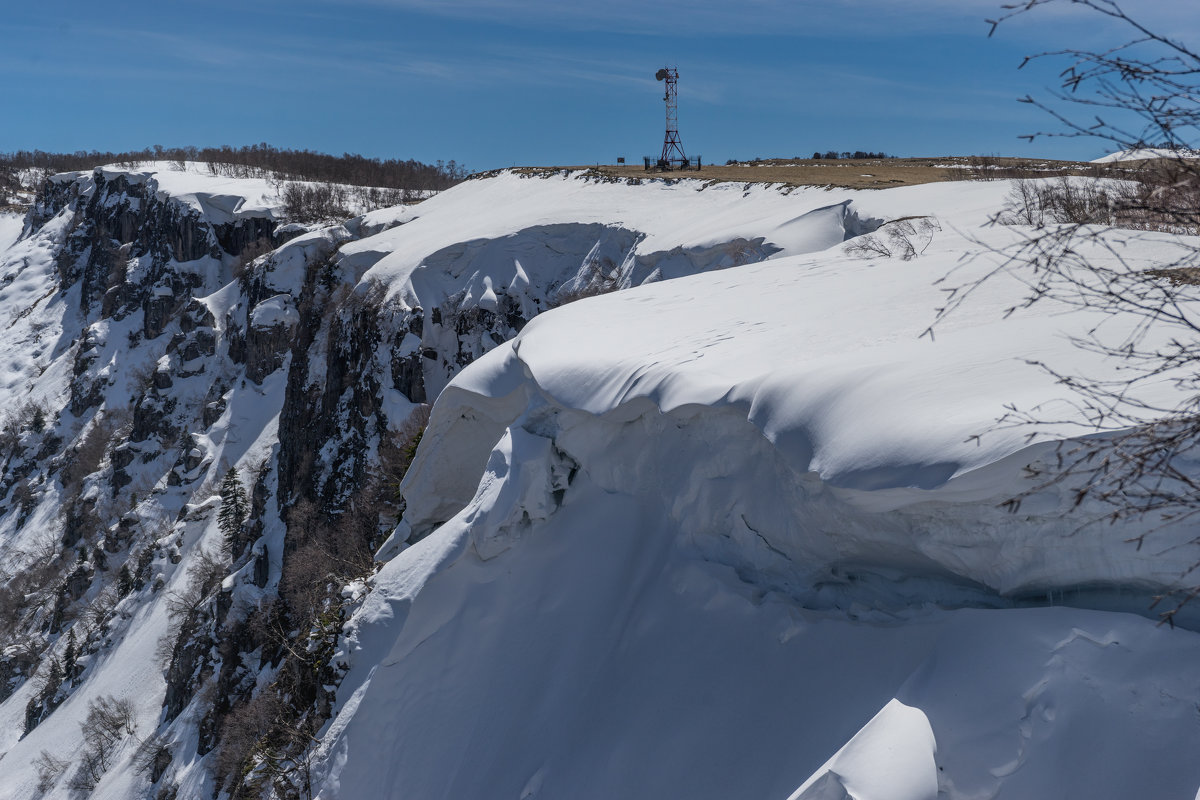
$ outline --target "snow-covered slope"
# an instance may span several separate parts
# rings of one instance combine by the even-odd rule
[[[935,212],[952,226],[917,260],[852,260],[835,250],[653,284],[552,311],[463,372],[442,394],[404,490],[409,510],[397,536],[419,541],[390,560],[350,628],[345,654],[353,663],[324,742],[323,797],[750,797],[845,798],[1191,796],[1200,784],[1200,770],[1187,757],[1200,743],[1194,708],[1200,684],[1188,666],[1200,653],[1200,639],[1127,614],[1019,607],[1071,603],[1142,612],[1197,559],[1190,528],[1160,530],[1150,551],[1131,547],[1132,526],[1077,527],[1102,507],[1062,517],[1074,501],[1067,487],[1029,499],[1015,515],[997,506],[1025,488],[1021,467],[1047,454],[1052,443],[1028,445],[1023,431],[986,433],[1007,404],[1066,401],[1066,391],[1025,359],[1072,365],[1090,374],[1115,366],[1082,359],[1067,337],[1093,328],[1102,318],[1044,307],[1003,318],[1025,287],[996,281],[931,341],[919,338],[940,298],[936,282],[983,236],[999,247],[1010,232],[978,229],[984,185],[956,184],[856,196],[855,207],[880,218]],[[1165,236],[1139,252],[1146,266],[1175,245]],[[1040,432],[1048,439],[1079,432],[1065,425]]]
[[[579,435],[578,448],[603,458],[631,425],[643,426],[636,438],[670,436],[670,419],[695,428],[720,419],[712,441],[724,445],[721,470],[756,477],[728,490],[735,504],[778,508],[765,526],[745,522],[815,575],[838,560],[882,563],[908,550],[909,571],[917,564],[1008,594],[1138,582],[1154,590],[1169,589],[1196,557],[1190,528],[1163,530],[1150,551],[1128,548],[1132,525],[1097,527],[1086,535],[1073,535],[1089,508],[1066,520],[1057,517],[1075,501],[1070,487],[1030,500],[1017,518],[996,506],[1022,491],[1022,467],[1042,456],[1051,443],[1027,446],[1028,429],[989,431],[1008,403],[1069,409],[1070,392],[1026,360],[1072,365],[1090,375],[1107,366],[1078,352],[1069,339],[1100,324],[1119,325],[1103,316],[1039,308],[1004,318],[1025,290],[1018,281],[992,283],[931,340],[921,336],[941,292],[935,281],[951,268],[966,243],[950,233],[922,259],[861,261],[837,254],[781,259],[728,271],[674,280],[583,302],[538,318],[519,335],[452,383],[435,412],[430,434],[455,452],[465,443],[497,438],[497,419],[511,426],[528,414],[546,418],[550,437]],[[648,448],[643,455],[631,451],[609,466],[625,492],[671,468],[672,449]],[[410,478],[408,524],[425,533],[424,498],[448,493],[427,491],[425,482],[446,486],[463,465],[431,461]],[[713,509],[688,505],[690,537],[704,524],[729,525],[712,517]],[[1042,440],[1080,433],[1067,423],[1037,431]],[[766,481],[753,467],[765,458],[777,462],[777,475]],[[471,498],[478,464],[457,493],[460,504]],[[686,475],[670,478],[681,494],[700,480]],[[738,422],[745,439],[718,434]],[[1157,399],[1167,400],[1175,389],[1164,380]]]
[[[5,212],[0,212],[0,251],[6,249],[15,242],[20,235],[23,227],[23,219],[21,215],[15,213]]]
[[[1189,755],[1200,744],[1197,634],[1161,629],[1137,615],[1197,557],[1184,530],[1159,531],[1140,552],[1124,541],[1139,528],[1096,527],[1078,534],[1067,488],[1040,493],[1012,514],[996,506],[1024,488],[1021,469],[1078,429],[1046,427],[1031,445],[1019,431],[988,431],[1007,403],[1059,402],[1067,395],[1026,358],[1100,372],[1113,366],[1082,358],[1066,339],[1097,320],[1064,310],[1003,316],[1021,287],[997,281],[929,338],[920,338],[942,296],[934,282],[984,243],[1001,247],[1013,232],[985,225],[1010,190],[1005,182],[943,184],[873,192],[501,175],[321,229],[284,228],[271,185],[152,166],[55,177],[42,191],[21,239],[0,251],[2,402],[13,411],[5,438],[0,563],[27,600],[0,599],[9,629],[0,669],[0,798],[281,796],[446,798],[621,797],[903,798],[1192,796],[1200,782]],[[927,250],[913,261],[851,259],[840,245],[888,220],[930,214],[942,222]],[[96,763],[81,731],[106,697],[131,701],[129,725]],[[246,486],[248,515],[232,533],[223,521],[231,466]],[[1137,264],[1154,264],[1171,238],[1141,243]],[[383,543],[375,575],[364,549]]]
[[[1170,159],[1187,158],[1200,158],[1200,153],[1194,151],[1159,148],[1135,148],[1120,151],[1095,159],[1090,163],[1107,163],[1164,158]]]

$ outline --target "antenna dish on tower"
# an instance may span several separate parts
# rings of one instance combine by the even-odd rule
[[[666,83],[664,97],[666,109],[666,126],[662,151],[654,166],[661,170],[669,170],[674,168],[689,169],[693,163],[684,152],[678,131],[677,112],[677,92],[678,70],[673,67],[665,67],[657,70],[655,78]],[[645,157],[646,170],[651,169],[652,157]],[[694,161],[696,169],[700,168],[700,159]]]

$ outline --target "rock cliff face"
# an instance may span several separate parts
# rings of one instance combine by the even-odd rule
[[[24,238],[3,254],[9,348],[26,348],[29,362],[11,372],[0,488],[4,497],[0,550],[6,575],[14,578],[3,605],[3,694],[23,706],[22,722],[0,745],[5,751],[53,721],[55,710],[93,682],[97,664],[116,645],[136,609],[162,608],[177,630],[159,640],[161,672],[141,706],[160,705],[167,725],[195,701],[196,690],[221,678],[231,694],[226,666],[251,640],[227,636],[233,594],[219,591],[234,554],[246,562],[248,586],[260,592],[270,573],[265,546],[247,555],[209,547],[207,568],[198,571],[191,556],[197,524],[210,516],[213,479],[235,464],[240,454],[228,451],[229,405],[236,385],[257,384],[281,372],[297,323],[285,313],[266,325],[253,325],[256,306],[272,298],[247,298],[254,256],[274,250],[284,239],[271,206],[218,214],[164,191],[156,171],[98,169],[93,173],[55,176],[42,187],[26,219]],[[253,483],[255,519],[240,524],[261,534],[269,503],[262,485]],[[194,712],[205,720],[222,704],[206,699]],[[210,750],[218,732],[209,725],[196,750]],[[159,779],[170,762],[158,758]],[[154,662],[152,652],[129,657]]]

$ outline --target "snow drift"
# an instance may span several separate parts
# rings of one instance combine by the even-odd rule
[[[353,665],[339,694],[340,708],[324,737],[323,797],[729,797],[857,798],[1189,796],[1200,778],[1179,756],[1200,743],[1191,706],[1200,684],[1181,664],[1200,654],[1194,634],[1165,631],[1134,615],[1044,607],[1067,603],[1145,613],[1154,593],[1173,588],[1196,556],[1189,529],[1167,529],[1147,552],[1131,548],[1129,527],[1097,526],[1080,534],[1069,489],[1047,490],[1012,515],[997,505],[1025,488],[1021,469],[1078,429],[1047,428],[1032,446],[1021,431],[988,431],[1007,403],[1064,403],[1070,396],[1026,358],[1089,368],[1067,339],[1099,321],[1084,313],[1025,313],[1002,319],[1023,287],[994,283],[932,341],[920,338],[940,292],[934,285],[971,245],[972,232],[942,235],[923,259],[854,261],[833,250],[648,285],[545,313],[461,374],[443,391],[404,491],[409,508],[364,607],[350,625],[345,655]],[[877,217],[935,210],[957,226],[978,225],[965,201],[988,189],[958,185],[896,190],[854,200]]]
[[[1200,152],[1190,150],[1161,148],[1133,148],[1112,153],[1093,160],[1091,163],[1097,163],[1101,164],[1156,159],[1185,159],[1200,158]]]

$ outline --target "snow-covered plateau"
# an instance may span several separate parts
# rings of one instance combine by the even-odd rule
[[[1095,159],[1090,163],[1097,163],[1101,164],[1154,159],[1183,159],[1200,158],[1200,152],[1185,149],[1151,148],[1134,148],[1120,151]]]
[[[1095,525],[1111,508],[1083,500],[1070,481],[1035,490],[1026,471],[1086,434],[1068,388],[1030,360],[1076,375],[1118,376],[1119,365],[1072,343],[1093,330],[1117,338],[1141,322],[1048,301],[1022,308],[1027,287],[1014,276],[987,281],[927,336],[947,286],[985,274],[1027,230],[988,223],[1005,204],[1012,182],[952,182],[874,191],[506,173],[466,182],[414,205],[383,209],[328,227],[286,225],[273,186],[154,164],[51,177],[22,222],[0,216],[0,577],[0,798],[647,798],[822,800],[1196,798],[1200,784],[1200,637],[1186,612],[1175,629],[1155,624],[1153,597],[1187,586],[1196,526],[1133,520]],[[1088,258],[1150,269],[1200,242],[1168,234],[1099,234]],[[916,258],[863,257],[845,244],[900,220],[922,220]],[[1011,404],[1058,421],[1032,430],[996,425]],[[1181,399],[1169,373],[1144,396],[1162,406]]]

